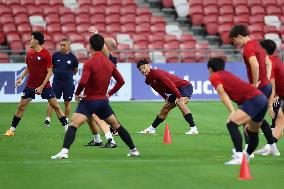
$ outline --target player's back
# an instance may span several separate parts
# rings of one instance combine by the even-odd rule
[[[220,71],[213,73],[210,78],[211,83],[215,86],[215,88],[219,85],[217,84],[222,84],[224,89],[231,99],[237,103],[237,104],[241,104],[246,100],[258,95],[262,94],[262,92],[254,87],[250,84],[242,80],[228,71]]]
[[[276,56],[272,55],[274,56],[269,56],[269,57],[272,62],[273,68],[272,72],[273,71],[272,75],[273,75],[275,79],[276,91],[277,95],[278,95],[283,98],[284,96],[284,65],[280,59]]]
[[[90,70],[90,76],[88,81],[86,85],[84,94],[87,96],[86,99],[105,99],[108,87],[113,73],[115,69],[115,65],[111,63],[109,59],[102,53],[100,52],[96,52],[92,57],[92,58],[87,61],[86,61],[84,66],[87,66]]]

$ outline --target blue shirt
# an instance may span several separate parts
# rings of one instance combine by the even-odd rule
[[[109,56],[109,60],[115,65],[117,64],[117,58],[115,57],[110,54]]]
[[[73,53],[69,52],[68,54],[63,54],[60,52],[55,52],[52,56],[53,71],[54,75],[53,81],[68,81],[73,82],[73,76],[75,67],[76,68],[78,68],[78,61],[76,57]]]

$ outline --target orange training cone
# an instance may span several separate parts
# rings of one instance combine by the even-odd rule
[[[164,134],[164,138],[163,143],[166,144],[172,144],[172,141],[170,131],[167,123],[166,126]]]
[[[240,172],[239,180],[251,180],[252,178],[250,174],[249,164],[248,164],[246,155],[247,155],[245,151],[243,154],[243,155],[241,167]]]

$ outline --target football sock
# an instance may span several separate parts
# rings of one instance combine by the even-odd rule
[[[45,121],[46,120],[50,122],[51,118],[50,117],[46,117]]]
[[[14,128],[13,132],[15,130],[17,126],[21,119],[22,118],[20,118],[15,115],[14,116],[11,124],[11,128],[12,126]]]
[[[63,148],[69,149],[73,142],[74,142],[76,135],[77,128],[71,125],[68,128],[67,132],[66,132],[63,144]]]
[[[68,124],[67,120],[65,116],[61,116],[63,117],[59,118],[60,122],[61,122],[62,126],[64,126]]]
[[[236,150],[236,152],[242,152],[242,137],[237,124],[231,121],[228,124],[227,122],[227,127],[229,132],[235,148]]]
[[[110,139],[113,141],[111,143],[115,144],[115,142],[111,133],[112,132],[109,132],[105,133],[105,136],[107,140]]]
[[[249,138],[249,142],[247,150],[247,152],[250,156],[252,154],[258,145],[259,141],[258,132],[252,132],[248,130],[247,129],[247,133]]]
[[[274,137],[273,137],[276,144],[278,141],[278,139]]]
[[[152,127],[156,128],[158,125],[164,121],[164,119],[162,119],[157,116],[153,122],[152,125]]]
[[[191,113],[187,113],[189,114],[184,115],[184,119],[189,123],[190,127],[195,127],[195,124]]]
[[[121,125],[117,130],[118,133],[120,137],[131,150],[135,148],[134,144],[131,137],[126,129]]]
[[[94,142],[102,142],[101,137],[100,139],[100,134],[96,134],[92,136],[94,136]]]
[[[274,142],[274,140],[270,126],[266,120],[264,120],[261,126],[261,129],[264,134],[265,137],[268,143],[269,144],[273,144]]]

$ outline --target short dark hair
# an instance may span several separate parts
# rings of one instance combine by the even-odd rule
[[[245,25],[239,24],[241,25],[234,25],[231,30],[229,34],[229,38],[232,38],[230,39],[237,37],[239,35],[244,36],[244,37],[249,35],[249,32],[247,26]]]
[[[96,51],[101,51],[103,49],[104,45],[104,37],[99,34],[95,34],[91,36],[89,40],[91,47]]]
[[[260,41],[260,45],[261,45],[263,49],[265,49],[268,55],[272,55],[274,52],[276,48],[276,44],[273,40],[269,39],[264,39]]]
[[[44,38],[44,34],[42,32],[38,31],[35,31],[30,34],[34,37],[34,39],[38,40],[39,44],[40,45],[44,44],[45,40]]]
[[[225,60],[223,58],[219,58],[218,57],[214,58],[210,58],[207,65],[207,68],[210,68],[214,71],[212,72],[216,72],[219,71],[224,70],[225,66]]]
[[[142,65],[149,64],[149,61],[145,59],[142,59],[138,61],[137,64],[137,68],[139,69]]]

